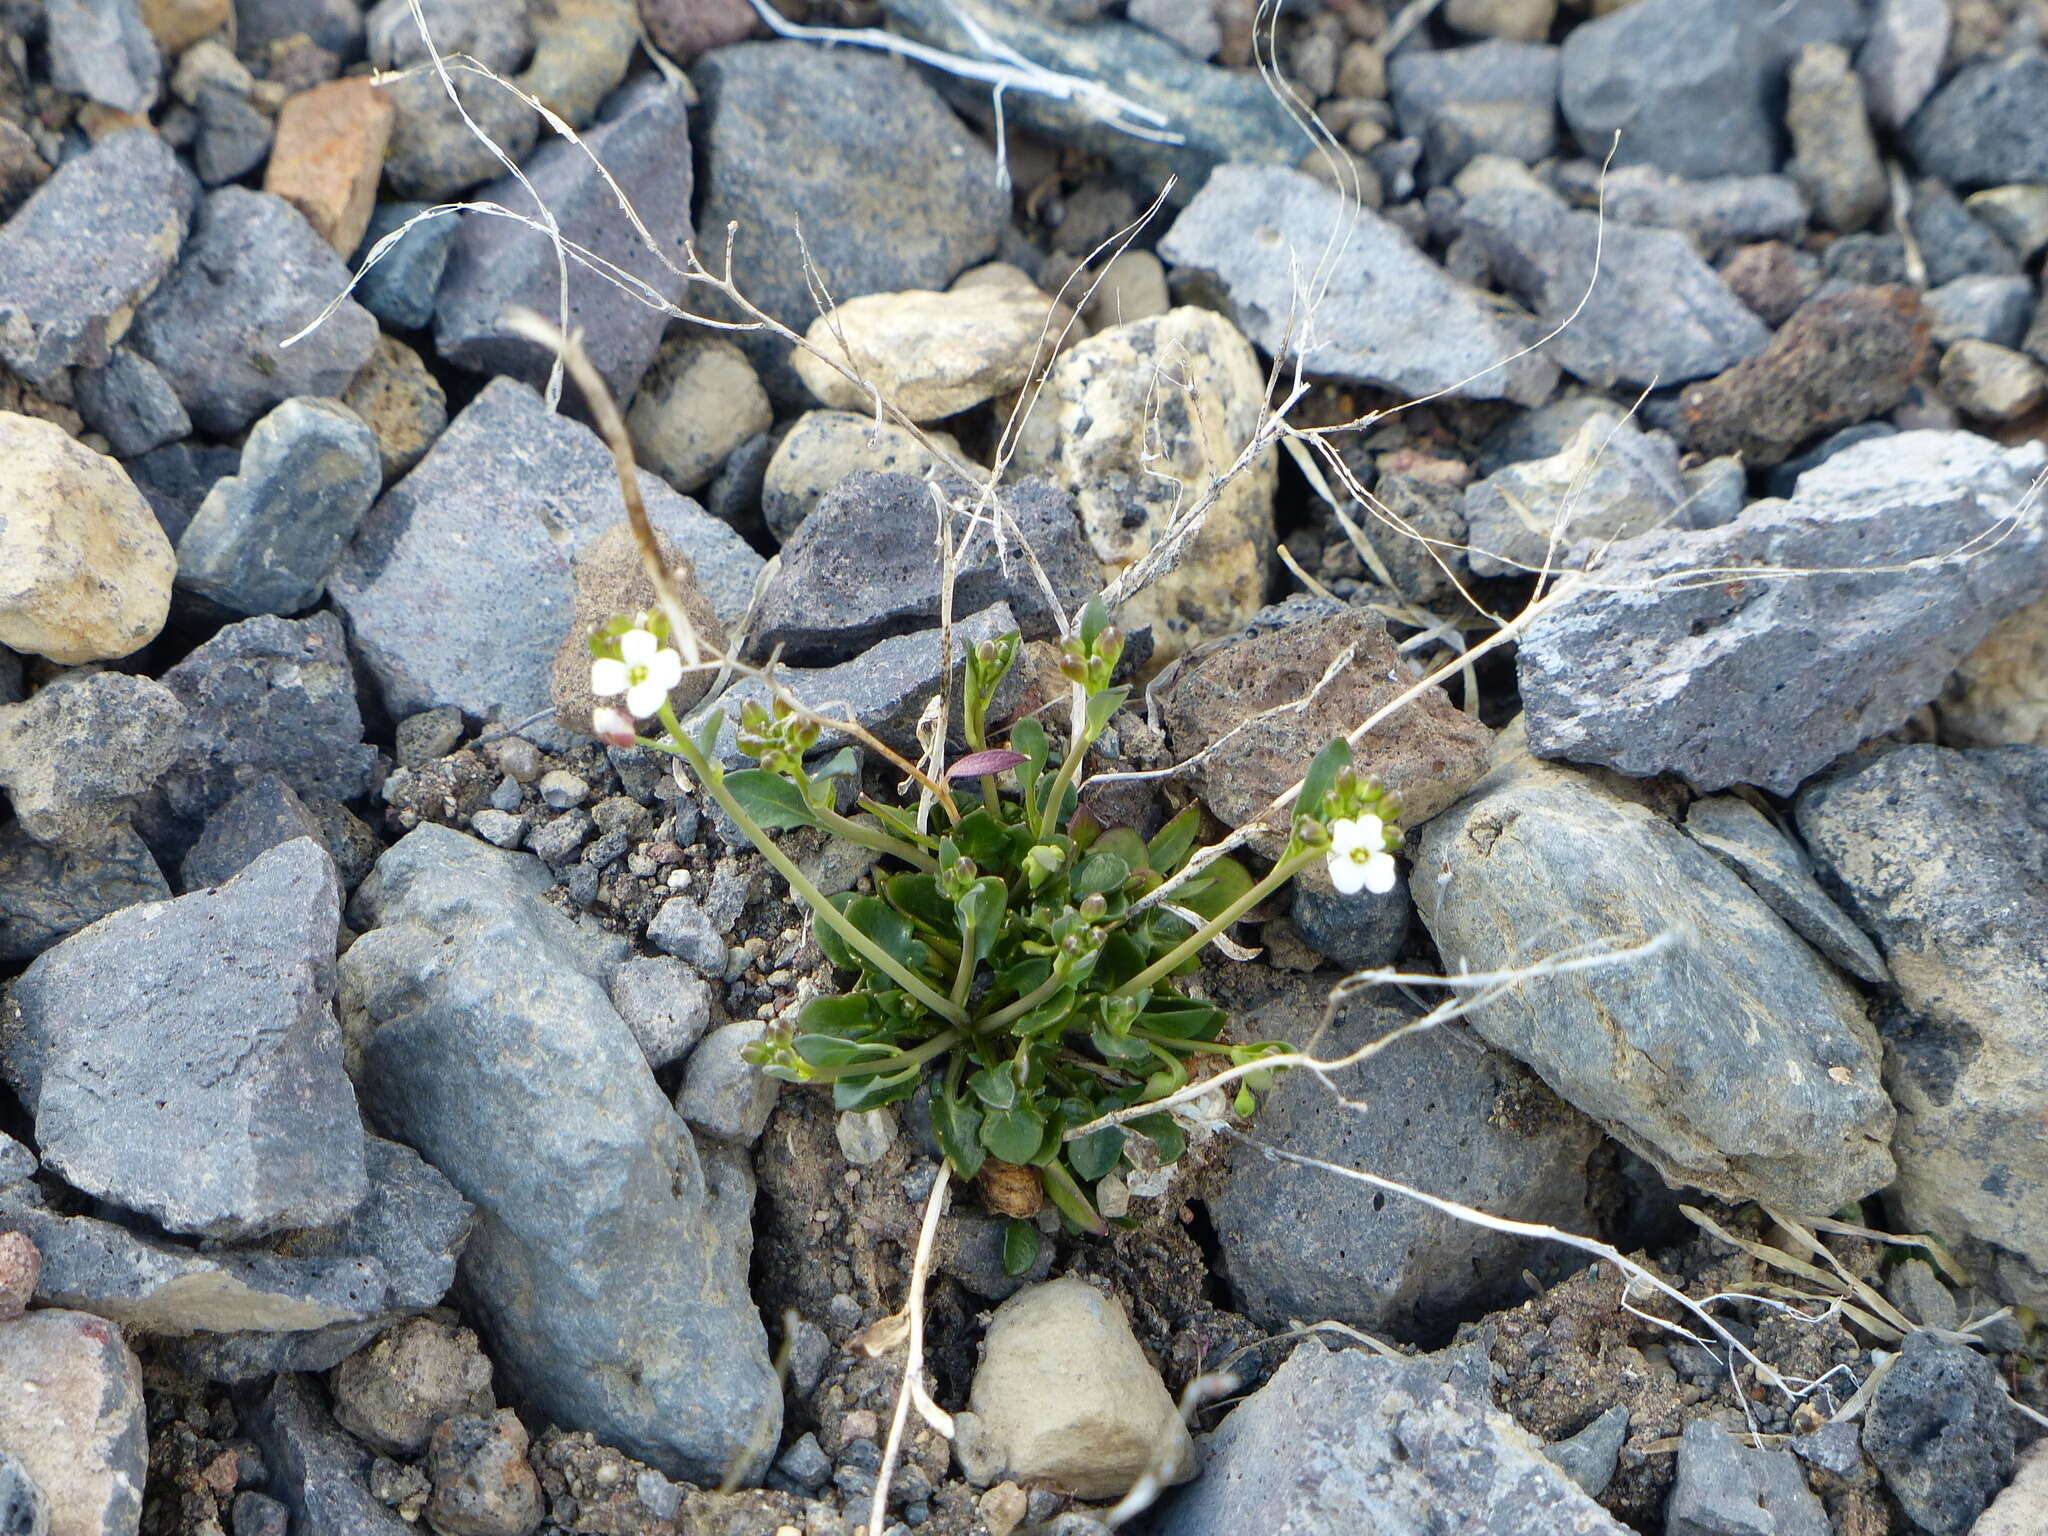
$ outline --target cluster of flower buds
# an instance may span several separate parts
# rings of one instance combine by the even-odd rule
[[[1305,846],[1326,848],[1326,864],[1333,884],[1340,894],[1353,895],[1363,890],[1380,895],[1392,890],[1399,873],[1393,857],[1405,840],[1398,822],[1402,801],[1376,778],[1360,775],[1349,765],[1338,772],[1323,800],[1321,819],[1305,815],[1297,819],[1294,832]]]
[[[968,653],[964,681],[964,730],[970,746],[978,750],[986,745],[985,733],[987,717],[994,704],[998,689],[1016,661],[1021,641],[1020,633],[1011,632],[1001,636],[981,641]]]
[[[799,713],[779,694],[767,707],[752,699],[743,706],[736,728],[736,743],[742,752],[757,759],[765,769],[801,779],[804,756],[817,744],[821,729],[817,721]]]
[[[1085,628],[1069,638],[1062,649],[1059,667],[1062,674],[1092,696],[1107,689],[1123,649],[1123,636],[1114,625],[1105,624],[1091,639],[1084,639]]]

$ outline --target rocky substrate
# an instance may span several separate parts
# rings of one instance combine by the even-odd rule
[[[568,312],[627,418],[649,514],[704,630],[903,753],[967,645],[1019,628],[1028,641],[1013,716],[1057,701],[1060,621],[1215,489],[1202,530],[1120,613],[1142,685],[1105,740],[1109,768],[1179,771],[1102,787],[1097,819],[1147,830],[1194,803],[1214,836],[1252,821],[1319,749],[1516,616],[1514,635],[1365,735],[1358,760],[1403,796],[1409,860],[1394,892],[1346,899],[1312,868],[1191,981],[1254,1037],[1339,1057],[1417,1018],[1441,991],[1337,985],[1358,969],[1491,974],[1599,945],[1642,948],[1622,964],[1541,974],[1341,1072],[1282,1077],[1256,1114],[1126,1183],[1128,1225],[1075,1238],[1047,1211],[1033,1267],[1006,1273],[1003,1217],[959,1189],[934,1249],[924,1346],[952,1444],[914,1418],[892,1475],[889,1536],[1085,1536],[1142,1475],[1162,1486],[1148,1530],[2012,1536],[2048,1522],[2048,513],[2048,8],[2034,0],[1309,0],[1271,21],[1245,0],[778,0],[783,14],[973,53],[982,38],[1158,113],[1171,138],[1123,131],[1100,99],[1006,90],[1000,140],[987,89],[871,49],[776,38],[746,0],[422,0],[433,33],[577,129],[586,155],[501,83],[438,70],[403,0],[0,0],[0,1536],[838,1536],[865,1527],[903,1366],[887,1343],[940,1161],[921,1102],[849,1115],[748,1065],[745,1047],[834,981],[802,910],[713,802],[659,758],[589,738],[588,625],[648,605],[610,453],[505,310],[560,302],[555,246],[521,219],[420,215],[454,200],[536,211],[640,292],[570,268]],[[1032,563],[977,545],[943,584],[932,530],[961,469],[1001,466],[1001,507]],[[813,353],[766,330],[670,321],[658,303],[734,318],[681,274],[691,242],[721,271],[728,240],[738,288]],[[801,830],[783,844],[828,893],[872,878],[866,851]],[[1471,1222],[1345,1169],[1620,1250],[1635,1279],[1580,1246]],[[1321,456],[1241,452],[1297,379],[1291,418]],[[1313,151],[1254,66],[1267,59],[1327,130]],[[1646,1279],[1711,1302],[1718,1335]]]

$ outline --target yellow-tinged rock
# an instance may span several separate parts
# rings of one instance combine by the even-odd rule
[[[1047,474],[1073,495],[1089,539],[1109,581],[1144,556],[1179,517],[1204,499],[1253,439],[1265,395],[1265,381],[1251,344],[1229,321],[1207,309],[1180,307],[1155,317],[1112,327],[1070,349],[1054,366],[1011,468],[1015,475]],[[1270,449],[1223,485],[1177,565],[1155,578],[1124,606],[1120,620],[1127,632],[1146,622],[1154,626],[1154,664],[1163,664],[1204,639],[1233,633],[1260,608],[1275,538],[1273,507],[1276,471]]]
[[[176,56],[193,44],[217,32],[227,23],[231,10],[231,0],[141,0],[140,11],[145,26],[169,56]]]
[[[1958,669],[1937,707],[1945,740],[1959,746],[2048,745],[2048,595],[2000,621]]]
[[[1048,356],[1060,325],[1047,326],[1054,301],[1034,287],[1014,281],[975,281],[944,292],[913,290],[853,298],[812,323],[805,338],[811,346],[846,365],[914,421],[927,422],[951,416],[1021,386],[1031,375],[1043,343]],[[799,350],[793,359],[801,380],[826,406],[851,410],[872,410],[872,392],[850,381],[818,357]]]
[[[157,636],[166,621],[175,566],[172,548],[149,505],[118,462],[83,446],[50,421],[0,412],[0,645],[69,665],[126,656]]]
[[[347,258],[361,242],[371,215],[396,112],[386,94],[364,77],[346,77],[321,84],[291,96],[281,110],[265,176],[265,190],[295,205],[327,242]]]

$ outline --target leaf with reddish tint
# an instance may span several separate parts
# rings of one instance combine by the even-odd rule
[[[992,748],[972,753],[958,760],[947,769],[948,779],[997,774],[1029,761],[1025,754],[1005,748]]]

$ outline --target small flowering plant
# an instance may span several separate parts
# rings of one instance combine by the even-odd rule
[[[1146,1143],[1150,1162],[1171,1163],[1186,1139],[1170,1112],[1145,1110],[1222,1066],[1242,1066],[1233,1108],[1248,1116],[1270,1077],[1255,1064],[1287,1049],[1280,1042],[1226,1043],[1226,1011],[1184,989],[1203,949],[1306,865],[1323,858],[1340,892],[1391,889],[1400,837],[1397,800],[1354,772],[1341,739],[1318,756],[1303,780],[1282,854],[1263,879],[1197,845],[1201,811],[1192,804],[1147,840],[1132,828],[1104,826],[1080,802],[1084,764],[1130,691],[1111,682],[1123,643],[1098,600],[1084,610],[1061,655],[1070,698],[1062,743],[1034,716],[1016,720],[1000,747],[987,739],[993,703],[1021,648],[1017,634],[980,645],[967,659],[961,720],[969,752],[952,764],[925,817],[860,794],[841,811],[857,763],[852,748],[815,762],[819,723],[784,703],[746,705],[737,723],[737,744],[759,767],[725,771],[713,751],[724,715],[714,709],[687,735],[665,698],[679,667],[654,626],[610,626],[595,645],[594,692],[625,695],[626,714],[658,716],[664,734],[636,741],[683,757],[700,781],[813,911],[819,947],[848,981],[839,994],[815,998],[756,1045],[752,1059],[775,1078],[830,1086],[840,1110],[866,1110],[925,1093],[932,1131],[953,1173],[980,1182],[991,1206],[1021,1218],[1048,1199],[1073,1231],[1103,1231],[1097,1188]],[[882,854],[869,892],[823,896],[775,844],[771,831],[815,825]],[[1005,1264],[1020,1273],[1037,1255],[1037,1230],[1016,1219],[1005,1247]],[[634,728],[610,706],[597,712],[600,735]]]

